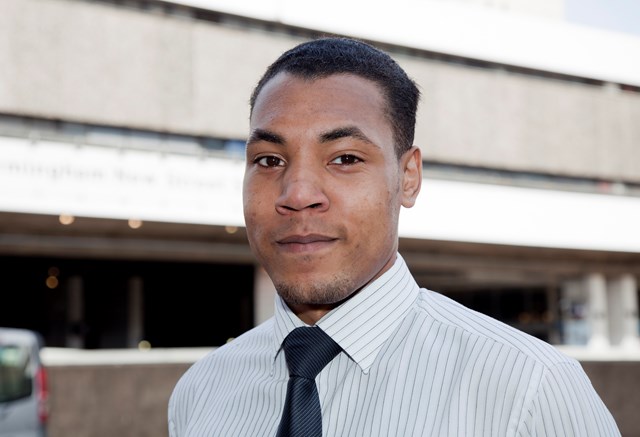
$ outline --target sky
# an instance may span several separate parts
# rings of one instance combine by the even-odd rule
[[[565,0],[565,15],[568,21],[578,24],[582,24],[596,27],[640,36],[640,0]]]

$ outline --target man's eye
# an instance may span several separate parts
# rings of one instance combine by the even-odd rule
[[[350,165],[355,164],[362,161],[362,160],[354,155],[346,154],[345,155],[341,155],[331,161],[332,164],[345,165]]]
[[[277,157],[273,156],[265,156],[258,158],[255,162],[259,165],[265,167],[272,167],[283,166],[285,162],[281,159]]]

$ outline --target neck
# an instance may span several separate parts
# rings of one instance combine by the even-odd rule
[[[320,319],[340,303],[332,304],[287,304],[300,320],[311,326],[315,325]]]

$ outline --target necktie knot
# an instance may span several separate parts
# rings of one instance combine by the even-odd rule
[[[283,347],[290,375],[310,379],[314,379],[317,375],[341,350],[340,346],[330,337],[318,327],[300,327],[293,330],[285,339],[283,343]]]

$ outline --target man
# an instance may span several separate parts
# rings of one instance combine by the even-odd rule
[[[179,381],[169,403],[169,425],[171,437],[204,436],[540,436],[619,436],[617,426],[578,363],[545,343],[428,290],[419,289],[398,251],[398,222],[400,207],[412,207],[422,182],[420,149],[412,145],[419,92],[415,84],[387,54],[355,39],[325,38],[303,43],[285,53],[269,67],[253,92],[244,184],[244,213],[250,246],[278,290],[274,317],[200,360]]]

